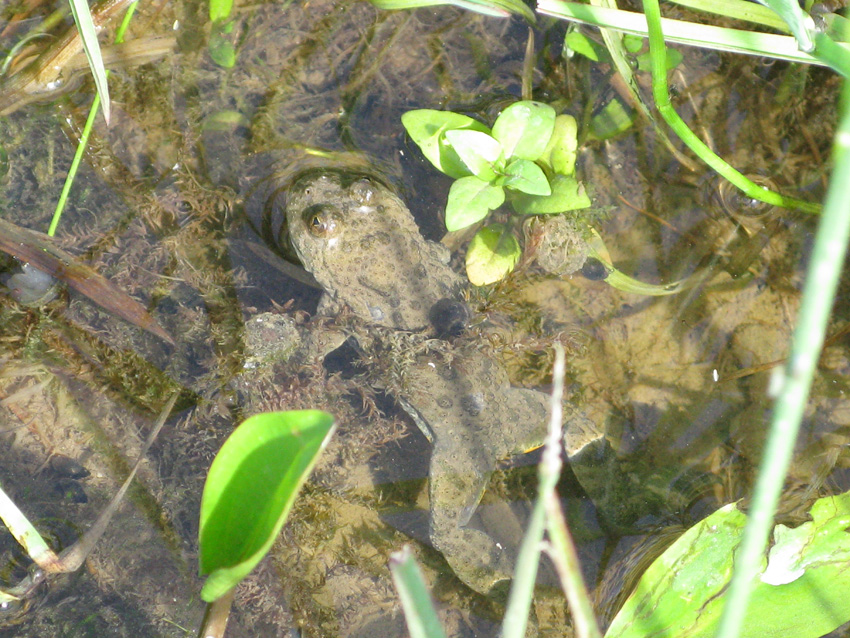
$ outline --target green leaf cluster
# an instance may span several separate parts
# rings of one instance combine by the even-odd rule
[[[481,221],[507,201],[517,215],[557,214],[590,206],[590,201],[582,185],[575,178],[577,128],[575,119],[569,115],[557,115],[551,105],[525,100],[510,105],[497,118],[491,129],[481,122],[462,114],[426,109],[407,112],[401,117],[404,127],[429,161],[440,171],[456,180],[451,186],[446,207],[446,226],[449,231],[461,230]],[[522,252],[508,225],[495,224],[480,229],[467,254],[467,272],[472,283],[482,285],[500,280],[512,270]]]

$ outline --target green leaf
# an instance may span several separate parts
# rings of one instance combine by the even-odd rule
[[[595,62],[606,58],[606,52],[604,48],[586,36],[581,31],[573,29],[568,32],[565,38],[564,45],[566,49],[574,54],[579,54],[584,56]]]
[[[481,220],[492,210],[501,206],[504,202],[505,196],[502,187],[492,185],[474,176],[457,179],[451,186],[446,207],[446,226],[448,231],[453,231],[465,228]]]
[[[504,176],[499,178],[497,183],[513,190],[533,195],[547,196],[551,194],[551,188],[544,172],[536,163],[528,160],[516,159],[509,163],[505,170]]]
[[[637,35],[625,34],[623,37],[623,44],[625,48],[629,53],[636,54],[644,48],[645,42],[645,38]]]
[[[498,141],[488,134],[480,131],[472,130],[447,130],[445,134],[445,138],[472,174],[485,181],[492,182],[496,177],[495,169],[502,158],[502,148]]]
[[[681,52],[676,49],[668,48],[666,51],[666,68],[668,71],[674,68],[681,63],[683,56]],[[647,52],[637,57],[638,68],[640,71],[649,72],[651,71],[651,59],[648,51]]]
[[[208,49],[211,57],[215,63],[223,68],[234,68],[236,61],[236,52],[234,46],[226,36],[224,31],[214,26],[210,34]]]
[[[247,419],[229,436],[214,460],[207,477],[202,497],[200,517],[200,573],[209,575],[202,589],[201,598],[207,602],[212,602],[227,592],[249,573],[268,551],[280,530],[301,487],[335,428],[332,416],[316,409],[258,414]]]
[[[847,530],[850,519],[850,493],[817,500],[810,511],[812,520],[791,529],[783,525],[774,526],[772,546],[754,588],[741,638],[815,638],[829,633],[850,619],[850,599],[846,596],[850,583],[850,535]],[[636,638],[650,633],[658,638],[709,638],[715,635],[733,565],[733,558],[742,538],[746,517],[733,503],[722,508],[689,530],[650,566],[606,633],[606,638]]]
[[[556,117],[552,134],[549,142],[538,161],[545,166],[549,167],[554,174],[571,175],[575,172],[575,165],[577,154],[577,124],[574,116],[563,114]]]
[[[626,112],[625,108],[620,101],[616,99],[611,99],[599,113],[592,118],[591,123],[591,135],[593,138],[603,140],[612,138],[627,130],[632,126],[634,115]]]
[[[494,124],[492,135],[501,143],[506,159],[516,158],[534,161],[540,157],[550,140],[554,126],[556,113],[553,108],[546,104],[530,101],[520,101],[509,106],[501,113]]]
[[[551,181],[551,196],[538,196],[523,194],[518,194],[511,198],[511,202],[516,212],[524,215],[547,214],[555,214],[589,207],[591,203],[583,185],[572,176],[556,175]]]
[[[490,284],[499,281],[512,272],[521,254],[521,249],[516,237],[502,224],[494,224],[480,229],[473,238],[467,251],[466,260],[466,270],[469,281],[474,285],[479,286]]]
[[[233,0],[209,0],[209,14],[211,22],[215,23],[227,20],[230,16],[233,5]]]
[[[393,580],[400,599],[408,628],[411,638],[445,638],[445,633],[440,623],[438,616],[421,571],[412,554],[409,546],[405,544],[400,551],[391,554],[389,565]]]
[[[420,148],[423,154],[438,170],[455,179],[472,175],[469,170],[452,147],[444,138],[444,132],[451,130],[472,130],[490,134],[490,129],[482,123],[464,115],[451,112],[428,109],[421,109],[406,112],[401,116],[402,123],[410,137]]]
[[[250,121],[245,115],[238,111],[234,110],[221,110],[211,114],[204,119],[202,126],[203,132],[211,132],[230,131],[239,126],[250,127]]]
[[[78,29],[91,72],[95,82],[96,89],[101,101],[105,120],[109,123],[111,106],[106,73],[97,36],[97,31],[93,21],[87,0],[69,0],[73,17]]]

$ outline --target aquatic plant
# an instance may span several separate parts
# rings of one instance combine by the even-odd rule
[[[209,575],[200,594],[209,605],[203,636],[223,636],[234,589],[268,552],[286,519],[301,488],[336,428],[331,414],[317,410],[294,410],[257,414],[247,419],[233,431],[215,457],[206,479],[201,504],[199,538],[201,575]],[[216,631],[209,630],[210,625],[216,626]]]
[[[565,114],[559,115],[547,104],[527,100],[517,102],[506,108],[494,122],[492,129],[472,118],[456,113],[426,109],[410,111],[403,115],[401,123],[429,161],[440,171],[456,180],[451,186],[445,212],[445,222],[448,231],[462,230],[486,218],[490,212],[508,201],[519,219],[531,214],[557,214],[589,207],[591,202],[583,186],[575,177],[577,126],[574,117]],[[467,254],[467,274],[472,284],[481,285],[498,281],[512,271],[522,251],[510,227],[503,225],[489,225],[478,230]]]
[[[557,114],[550,105],[528,100],[512,103],[498,116],[491,129],[477,120],[459,113],[426,109],[409,111],[402,116],[402,122],[409,135],[436,168],[455,180],[450,189],[445,211],[445,223],[448,231],[459,231],[482,221],[507,201],[514,210],[507,223],[492,223],[479,228],[466,250],[466,271],[470,282],[479,286],[498,282],[512,272],[522,251],[514,229],[531,216],[566,216],[570,225],[580,229],[575,241],[585,245],[582,258],[575,263],[580,268],[586,254],[597,260],[604,270],[599,278],[622,291],[654,296],[674,294],[701,280],[699,276],[661,285],[650,284],[631,278],[616,268],[600,235],[579,211],[590,208],[591,202],[583,184],[576,178],[577,122],[570,114]]]

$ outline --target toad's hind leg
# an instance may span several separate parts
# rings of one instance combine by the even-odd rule
[[[498,583],[511,577],[513,566],[513,557],[509,551],[484,532],[470,527],[466,527],[475,511],[492,472],[492,463],[484,461],[475,454],[454,454],[437,444],[433,452],[430,473],[431,540],[460,579],[474,590],[486,594]]]

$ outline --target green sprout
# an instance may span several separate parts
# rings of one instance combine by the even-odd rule
[[[494,283],[503,279],[512,272],[523,250],[512,229],[525,217],[544,215],[558,215],[589,208],[591,200],[575,174],[577,151],[577,126],[575,118],[566,114],[557,115],[552,106],[528,100],[513,103],[498,116],[491,130],[477,120],[461,114],[427,109],[409,111],[402,116],[402,123],[423,154],[438,170],[456,180],[450,187],[444,220],[448,231],[458,231],[483,221],[494,211],[507,202],[514,210],[508,223],[491,223],[481,227],[471,241],[466,256],[466,270],[469,281],[478,286]],[[627,276],[616,268],[598,232],[584,221],[589,255],[602,263],[607,274],[603,280],[621,291],[654,296],[674,294],[691,286],[701,279],[695,276],[662,285],[644,283]]]
[[[513,103],[499,115],[491,129],[475,119],[460,114],[426,109],[407,112],[402,117],[402,124],[428,160],[440,171],[456,180],[451,186],[446,207],[446,226],[449,231],[461,230],[485,220],[491,212],[508,202],[517,216],[556,214],[587,208],[592,204],[582,185],[575,178],[577,128],[575,119],[569,115],[559,115],[547,104],[526,100]],[[467,275],[474,285],[483,285],[499,281],[512,271],[522,251],[508,224],[492,224],[479,229],[467,254]]]

